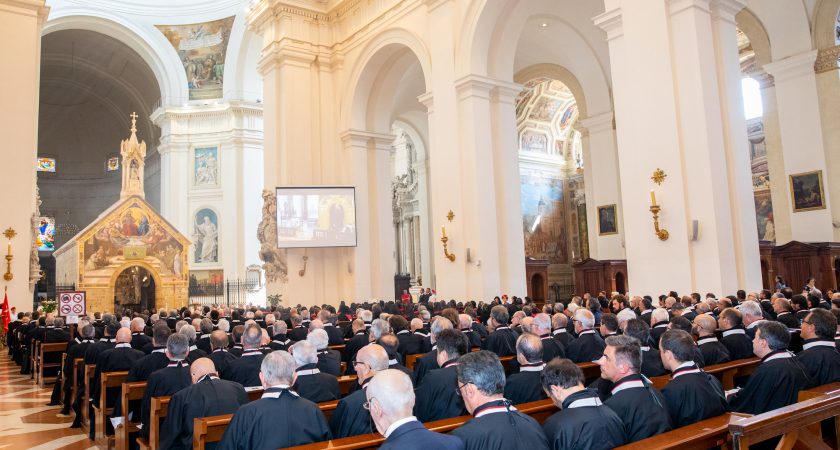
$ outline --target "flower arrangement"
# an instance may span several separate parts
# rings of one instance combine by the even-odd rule
[[[56,311],[57,307],[57,302],[53,299],[45,299],[45,300],[41,302],[41,308],[43,312],[48,313],[52,313]]]

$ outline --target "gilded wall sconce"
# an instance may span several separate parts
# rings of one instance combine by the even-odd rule
[[[653,218],[655,233],[661,241],[666,241],[669,237],[669,233],[665,228],[660,228],[658,220],[659,214],[661,208],[656,202],[655,194],[654,190],[650,190],[651,200],[651,205],[650,210],[653,215]]]
[[[452,262],[454,262],[456,258],[456,256],[448,251],[448,238],[446,235],[445,226],[442,226],[442,236],[441,241],[443,244],[444,253],[446,258]]]
[[[9,240],[7,248],[7,254],[5,258],[7,264],[7,268],[5,273],[3,277],[5,281],[11,281],[13,278],[13,274],[11,270],[11,263],[13,259],[11,239],[17,235],[16,231],[10,227],[3,232],[3,235]]]
[[[651,177],[651,180],[658,185],[660,185],[664,182],[667,175],[662,169],[658,168],[657,168]]]

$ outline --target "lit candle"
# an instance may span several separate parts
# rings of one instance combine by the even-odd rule
[[[7,254],[10,255],[12,254],[12,244],[10,240],[8,243],[7,250],[8,248]]]
[[[446,236],[445,227],[446,226],[442,226],[442,236],[444,237]]]
[[[652,189],[650,192],[651,201],[653,206],[657,205],[656,204],[655,191]]]

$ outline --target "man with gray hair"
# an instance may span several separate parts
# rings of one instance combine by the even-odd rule
[[[531,328],[534,334],[539,337],[542,342],[543,358],[544,363],[550,361],[556,357],[565,358],[565,350],[563,344],[558,340],[553,338],[551,334],[552,322],[552,317],[545,313],[539,313],[534,318]]]
[[[318,361],[317,349],[310,340],[295,343],[290,349],[296,363],[295,375],[292,389],[306,399],[317,403],[339,399],[341,395],[338,382],[336,376],[323,372],[317,367]]]
[[[569,317],[563,312],[557,312],[552,317],[552,329],[553,327],[552,335],[554,339],[560,342],[564,349],[564,351],[575,338],[571,333],[569,321]]]
[[[650,333],[653,340],[653,347],[657,349],[660,337],[667,330],[670,319],[669,311],[663,308],[656,308],[651,314],[650,322],[651,328]]]
[[[170,396],[191,385],[189,365],[185,360],[189,351],[189,343],[187,338],[179,333],[168,336],[165,353],[169,361],[167,366],[154,372],[149,376],[141,405],[141,423],[140,436],[148,438],[150,429],[151,397]]]
[[[415,402],[415,394],[410,377],[398,370],[390,369],[379,372],[369,383],[366,393],[369,412],[378,432],[385,437],[385,442],[380,446],[380,450],[428,449],[443,450],[463,450],[464,446],[462,441],[458,438],[430,431],[422,425],[412,413]]]
[[[578,335],[578,338],[571,342],[566,349],[566,356],[576,363],[591,362],[597,360],[602,356],[605,346],[604,342],[594,329],[595,325],[595,318],[591,311],[584,308],[580,308],[575,311],[575,331]]]
[[[273,328],[273,336],[269,346],[274,351],[279,351],[277,350],[287,351],[293,342],[287,337],[287,326],[285,321],[279,320],[274,323]]]
[[[506,398],[514,404],[518,404],[545,399],[546,395],[541,388],[540,379],[542,371],[545,365],[543,355],[543,340],[533,334],[525,333],[517,339],[517,360],[520,372],[510,375],[507,379],[504,392]],[[554,341],[550,337],[547,341]]]
[[[329,337],[329,345],[341,345],[345,344],[343,331],[336,325],[337,319],[337,315],[325,309],[319,312],[319,319],[324,323],[324,329],[327,333]]]
[[[505,373],[498,356],[488,351],[480,351],[467,354],[459,359],[457,369],[457,388],[467,410],[474,418],[450,433],[464,441],[466,450],[549,449],[548,443],[542,428],[536,420],[529,416],[521,413],[503,395],[505,384]]]
[[[262,337],[262,329],[254,323],[246,326],[241,339],[243,347],[243,353],[238,359],[230,363],[225,371],[220,374],[223,379],[237,382],[246,387],[255,387],[260,386],[260,369],[264,356],[259,349]]]
[[[197,339],[195,343],[198,349],[203,351],[207,354],[211,353],[212,350],[210,342],[210,336],[214,328],[212,320],[208,318],[203,318],[200,323],[200,329],[201,335]]]
[[[374,342],[383,336],[391,332],[390,324],[385,320],[377,318],[373,321],[371,325],[369,330],[368,335],[369,342]]]
[[[291,316],[292,327],[293,326],[292,330],[288,332],[288,336],[291,340],[295,342],[305,340],[307,336],[308,332],[308,328],[303,325],[303,318],[300,314]]]
[[[318,368],[321,372],[330,374],[337,377],[341,375],[341,355],[338,351],[328,348],[329,338],[325,330],[318,328],[309,332],[306,340],[313,344],[317,351],[318,361]]]
[[[491,309],[490,320],[491,327],[494,331],[485,340],[482,349],[491,351],[499,356],[510,356],[516,354],[516,341],[518,334],[509,327],[509,314],[507,308],[501,305],[497,305]]]
[[[759,324],[765,320],[763,316],[763,311],[760,304],[757,301],[749,300],[740,304],[738,308],[743,317],[743,322],[747,336],[752,340],[755,336],[756,328]]]
[[[360,349],[352,363],[355,367],[361,389],[355,391],[342,399],[330,419],[330,428],[335,439],[373,432],[372,423],[369,412],[365,407],[366,403],[366,393],[367,385],[377,372],[388,369],[389,364],[387,352],[383,347],[377,344],[370,344]]]
[[[208,354],[202,350],[197,348],[195,344],[196,340],[196,332],[194,328],[189,325],[184,325],[178,333],[187,337],[190,343],[189,349],[188,362],[193,362],[199,358],[204,357]]]
[[[416,385],[420,386],[422,380],[429,371],[439,368],[437,360],[437,348],[436,341],[441,332],[446,329],[453,329],[453,325],[451,321],[438,315],[431,326],[431,342],[433,345],[430,351],[416,361],[414,369],[414,377]]]
[[[295,360],[288,352],[276,351],[266,355],[262,362],[259,375],[264,392],[260,399],[242,406],[236,411],[218,446],[218,450],[272,449],[289,447],[328,440],[332,437],[324,415],[316,404],[300,396],[290,389],[295,367]]]
[[[471,316],[467,314],[459,314],[459,327],[462,332],[467,338],[471,348],[481,348],[481,337],[476,331],[472,329],[472,325],[473,321]]]

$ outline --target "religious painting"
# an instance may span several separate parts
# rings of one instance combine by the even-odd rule
[[[758,234],[759,240],[762,241],[775,242],[775,226],[773,216],[773,209],[769,189],[761,192],[754,192],[754,196]]]
[[[95,227],[93,233],[83,244],[83,272],[88,276],[109,275],[110,271],[129,260],[142,260],[158,268],[162,274],[181,277],[183,273],[181,256],[183,252],[183,246],[162,221],[148,208],[141,207],[141,201],[137,200],[126,208],[118,209],[104,218]]]
[[[597,209],[598,215],[599,235],[606,235],[617,234],[617,226],[616,207],[615,203],[610,205],[598,206]]]
[[[562,104],[561,100],[549,97],[541,96],[535,103],[531,110],[529,117],[532,120],[544,122],[550,122],[561,105]]]
[[[560,120],[560,128],[565,129],[570,124],[572,120],[576,115],[577,107],[576,109],[576,104],[573,103],[565,110]]]
[[[215,212],[208,208],[200,209],[195,215],[194,230],[192,237],[194,248],[194,261],[197,263],[216,263],[219,261],[218,256],[218,218]]]
[[[535,171],[522,171],[520,181],[522,211],[523,215],[523,227],[525,242],[525,255],[537,259],[547,259],[550,264],[569,264],[568,245],[569,241],[564,204],[565,193],[563,180],[545,172]]]
[[[794,212],[801,212],[826,208],[822,177],[822,171],[813,171],[804,173],[794,174],[790,175],[790,186]]]
[[[115,156],[107,159],[106,164],[106,171],[115,171],[119,170],[120,164],[120,158]]]
[[[224,270],[191,270],[189,279],[190,285],[211,284],[222,284],[224,281]]]
[[[547,153],[548,149],[548,137],[543,133],[531,130],[526,130],[521,135],[521,141],[520,148],[525,151],[540,153]]]
[[[56,172],[56,162],[55,158],[42,157],[37,159],[37,163],[36,170],[40,172]]]
[[[55,250],[54,238],[55,230],[55,219],[51,217],[41,217],[39,221],[38,232],[36,239],[36,243],[39,251],[51,251]]]
[[[204,148],[198,148],[194,149],[194,158],[193,167],[194,171],[193,182],[194,187],[215,187],[219,185],[218,151],[218,147],[208,147]]]
[[[156,26],[170,42],[177,52],[186,72],[189,91],[189,100],[222,98],[223,94],[223,81],[227,46],[235,16],[204,23],[179,25],[160,25]]]

